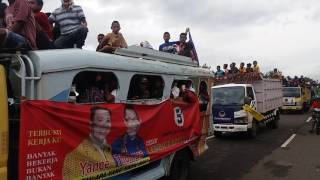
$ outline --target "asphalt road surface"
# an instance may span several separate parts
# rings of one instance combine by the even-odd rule
[[[291,172],[294,166],[297,168],[302,165],[305,158],[302,156],[308,156],[308,150],[303,148],[302,146],[313,149],[312,139],[320,144],[320,137],[309,133],[310,123],[306,122],[311,114],[282,114],[280,119],[279,128],[273,130],[269,129],[264,126],[260,127],[256,139],[250,139],[241,134],[224,134],[224,136],[219,138],[213,138],[207,141],[209,148],[197,161],[192,162],[188,179],[193,180],[215,179],[216,180],[248,180],[293,179],[300,179],[300,177],[307,177],[307,174],[311,174],[307,179],[320,179],[320,152],[316,153],[319,154],[313,163],[319,163],[314,165],[317,169],[313,172],[295,170],[295,172]],[[290,151],[284,149],[287,147],[280,147],[291,137],[292,141],[301,138],[295,144],[296,148],[292,147]],[[294,164],[294,159],[298,156],[300,160]],[[305,164],[306,168],[312,162],[310,161]],[[286,157],[288,161],[279,161]],[[297,133],[297,138],[291,136]],[[316,146],[320,150],[320,145]],[[296,172],[298,176],[294,174]]]

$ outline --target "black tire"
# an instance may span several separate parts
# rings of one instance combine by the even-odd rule
[[[258,126],[258,122],[255,120],[253,120],[252,124],[252,128],[248,129],[247,134],[248,137],[251,138],[256,138],[257,134]]]
[[[278,113],[273,121],[271,121],[271,128],[274,129],[278,129],[279,127],[279,123],[280,117],[279,113]]]
[[[218,138],[222,136],[222,132],[220,131],[214,131],[214,136]]]
[[[189,172],[190,164],[191,159],[189,151],[187,149],[183,149],[183,150],[177,152],[175,156],[171,165],[170,171],[170,175],[164,179],[171,180],[187,180]]]

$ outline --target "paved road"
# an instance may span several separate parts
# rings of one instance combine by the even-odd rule
[[[291,166],[284,163],[277,163],[271,160],[277,156],[283,156],[280,154],[276,154],[276,150],[281,150],[280,146],[294,133],[303,134],[307,134],[310,125],[305,122],[311,114],[306,114],[302,115],[298,114],[287,114],[281,116],[280,127],[275,130],[271,130],[265,127],[260,127],[258,135],[256,139],[249,139],[243,135],[239,134],[235,135],[228,135],[221,138],[213,138],[208,141],[209,150],[196,161],[191,164],[189,179],[192,180],[201,179],[230,180],[240,180],[257,179],[264,180],[275,179],[275,177],[284,177],[288,176],[288,170]],[[301,156],[308,151],[300,152]],[[305,142],[304,140],[300,140],[301,142]],[[320,137],[318,136],[314,136],[315,138]],[[311,179],[315,177],[312,175]],[[295,156],[293,153],[291,156]]]

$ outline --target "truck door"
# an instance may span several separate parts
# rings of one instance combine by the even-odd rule
[[[0,179],[3,180],[7,179],[7,170],[8,150],[8,108],[7,89],[5,69],[0,63]]]
[[[251,100],[251,104],[256,110],[257,108],[257,104],[253,89],[253,88],[249,86],[250,87],[246,87],[247,97],[251,98],[252,102]]]

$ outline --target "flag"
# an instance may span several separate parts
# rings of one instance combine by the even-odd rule
[[[199,67],[199,62],[197,52],[194,44],[192,38],[190,30],[189,33],[189,42],[192,46],[192,50],[191,50],[193,54],[192,60],[197,62],[197,63]]]

